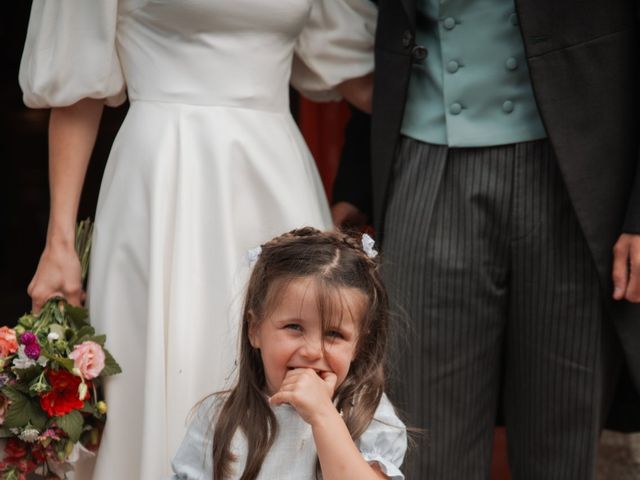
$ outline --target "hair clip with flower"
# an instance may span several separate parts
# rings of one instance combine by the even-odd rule
[[[374,258],[378,255],[378,251],[374,248],[375,242],[368,234],[364,233],[361,240],[362,244],[363,251],[366,253],[369,258]]]
[[[257,246],[248,250],[246,253],[246,260],[249,267],[254,266],[252,265],[256,262],[262,251],[262,247],[261,246]]]

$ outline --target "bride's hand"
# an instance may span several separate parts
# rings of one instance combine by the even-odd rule
[[[63,246],[56,246],[48,245],[44,249],[34,276],[29,285],[27,290],[32,300],[32,311],[38,314],[46,301],[53,297],[60,296],[65,298],[70,304],[79,305],[83,303],[85,294],[82,288],[80,261],[73,245]]]

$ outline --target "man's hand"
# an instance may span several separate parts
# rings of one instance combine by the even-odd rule
[[[367,75],[347,80],[339,84],[336,88],[341,95],[350,103],[355,107],[366,113],[371,113],[372,109],[373,83],[373,74],[369,74]]]
[[[634,303],[640,303],[640,234],[622,234],[614,246],[613,253],[614,254],[612,276],[614,287],[613,297],[616,301],[625,299]]]
[[[367,216],[363,213],[355,206],[353,204],[346,202],[339,202],[334,205],[331,208],[332,217],[334,225],[339,228],[363,228],[367,223]]]

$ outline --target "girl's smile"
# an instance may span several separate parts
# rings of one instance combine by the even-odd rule
[[[331,299],[336,315],[323,321],[320,298],[320,287],[314,278],[307,277],[290,280],[279,294],[277,305],[268,317],[264,319],[252,318],[249,334],[251,345],[260,350],[266,378],[266,393],[271,396],[278,391],[288,372],[297,369],[311,369],[321,376],[326,373],[334,373],[337,378],[336,387],[340,385],[346,377],[355,354],[358,337],[360,318],[364,311],[366,297],[359,291],[352,288],[340,288],[333,294]]]

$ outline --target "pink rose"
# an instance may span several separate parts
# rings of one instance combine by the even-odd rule
[[[16,332],[12,329],[8,327],[4,326],[0,328],[0,357],[5,358],[14,353],[18,350],[19,346],[17,341]]]
[[[74,350],[69,355],[70,358],[74,360],[74,367],[77,368],[85,379],[92,379],[98,377],[105,365],[105,355],[100,345],[91,341],[86,341],[74,346]]]

